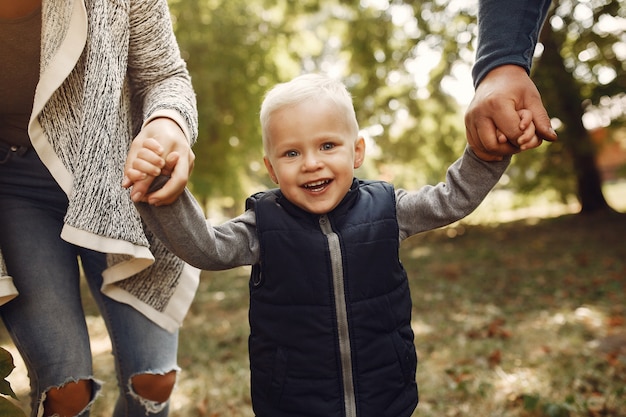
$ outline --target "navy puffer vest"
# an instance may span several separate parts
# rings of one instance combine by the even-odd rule
[[[250,333],[249,345],[253,409],[258,417],[409,417],[418,402],[415,374],[417,362],[411,326],[411,301],[406,274],[399,260],[399,234],[396,216],[394,191],[391,185],[381,182],[366,182],[355,180],[349,193],[333,212],[320,216],[306,212],[288,202],[278,190],[255,194],[246,204],[255,211],[261,251],[260,263],[253,266],[250,284]]]

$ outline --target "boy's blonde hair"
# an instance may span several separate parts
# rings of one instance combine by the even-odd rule
[[[354,130],[355,141],[358,137],[359,128],[354,109],[351,95],[347,90],[344,84],[327,76],[318,74],[305,74],[297,77],[288,82],[279,84],[268,91],[261,106],[260,117],[263,145],[266,154],[268,150],[269,123],[273,113],[283,108],[296,105],[309,100],[314,100],[322,98],[329,98],[337,105],[339,109],[345,111],[346,121],[350,128]]]

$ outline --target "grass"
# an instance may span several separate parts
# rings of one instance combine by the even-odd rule
[[[402,245],[402,258],[411,282],[415,339],[420,360],[417,377],[420,389],[420,403],[413,416],[583,417],[626,416],[626,214],[584,216],[565,213],[549,218],[532,217],[526,212],[521,220],[475,224],[471,221],[411,238]],[[171,417],[251,417],[247,347],[248,269],[242,268],[218,273],[203,273],[200,289],[181,333],[179,361],[183,370],[172,398]],[[92,417],[110,416],[115,396],[115,386],[108,338],[91,300],[85,302],[93,342],[96,376],[107,383],[103,396],[95,405]],[[16,370],[8,378],[22,400],[27,399],[25,372],[18,359]],[[611,204],[623,210],[624,189],[620,187]],[[0,333],[0,344],[16,354],[5,333]],[[481,210],[490,210],[488,203]]]
[[[626,313],[626,248],[623,244],[626,222],[624,215],[601,218],[587,218],[568,215],[529,226],[519,222],[492,227],[476,226],[466,228],[452,239],[444,232],[430,234],[407,244],[406,268],[414,273],[412,283],[417,336],[416,343],[422,359],[417,379],[421,381],[422,403],[416,415],[425,416],[551,416],[626,415],[626,329],[623,324]],[[620,349],[607,349],[609,335],[622,335]]]

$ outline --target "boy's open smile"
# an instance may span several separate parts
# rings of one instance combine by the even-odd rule
[[[320,180],[322,181],[317,181],[305,184],[303,186],[307,191],[314,192],[321,192],[325,190],[328,185],[333,181],[331,180]]]

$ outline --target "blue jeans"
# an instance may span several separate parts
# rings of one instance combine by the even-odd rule
[[[93,387],[92,401],[101,387],[92,374],[92,358],[86,322],[81,300],[79,258],[89,287],[107,327],[112,343],[120,395],[115,408],[114,417],[133,417],[145,415],[164,416],[168,414],[168,403],[156,404],[140,397],[132,390],[131,377],[140,374],[162,374],[179,370],[176,362],[178,335],[162,329],[133,308],[109,298],[101,294],[102,272],[107,265],[104,254],[70,244],[59,238],[68,202],[66,196],[32,149],[25,152],[11,150],[9,146],[0,142],[0,248],[8,270],[20,295],[0,308],[0,314],[27,367],[31,385],[31,416],[36,416],[47,391],[54,387],[60,387],[69,382],[90,379]],[[89,416],[88,407],[79,416]]]

